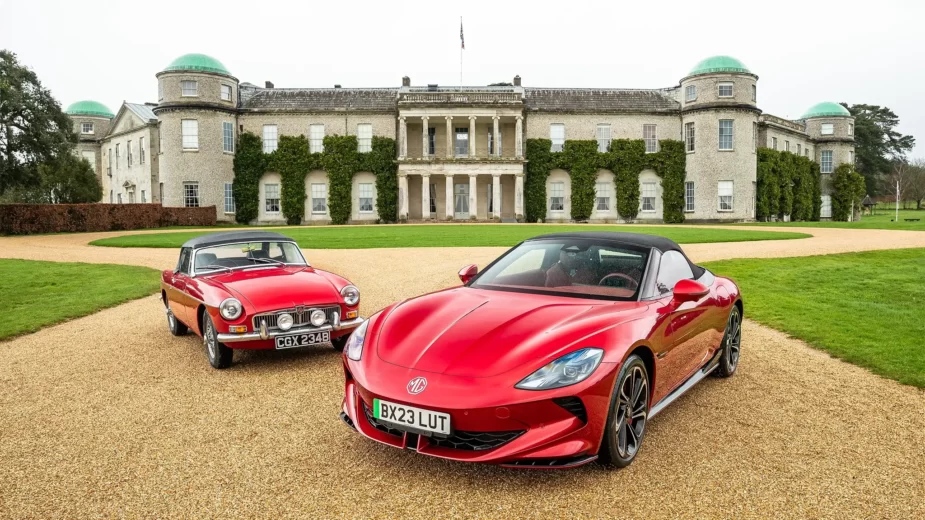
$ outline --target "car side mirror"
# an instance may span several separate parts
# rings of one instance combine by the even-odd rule
[[[463,284],[467,284],[478,274],[478,268],[476,264],[471,264],[467,266],[462,268],[458,273],[458,275]]]
[[[695,301],[708,294],[709,290],[706,286],[694,280],[688,279],[681,279],[675,284],[673,291],[673,298],[677,301],[682,302],[691,301]]]

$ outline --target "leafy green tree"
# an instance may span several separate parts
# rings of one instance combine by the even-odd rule
[[[850,105],[842,103],[855,118],[854,138],[856,145],[856,169],[864,176],[867,194],[881,194],[881,184],[880,179],[891,171],[892,161],[904,159],[906,153],[912,150],[915,144],[914,136],[900,134],[895,129],[899,122],[898,116],[888,108],[875,105],[860,104]]]
[[[865,192],[865,178],[855,170],[853,166],[848,164],[842,164],[836,168],[832,175],[832,219],[836,221],[847,221],[854,210],[858,209]]]
[[[52,163],[58,158],[69,154],[76,144],[77,137],[72,128],[72,123],[48,89],[44,88],[35,73],[20,63],[15,54],[7,50],[0,50],[0,194],[14,186],[36,186],[41,180],[38,168],[41,163]]]
[[[6,200],[10,202],[45,204],[66,204],[95,203],[100,201],[102,197],[102,188],[91,165],[84,159],[68,153],[53,161],[40,164],[37,168],[39,180],[38,184],[25,187],[12,188],[8,190]]]

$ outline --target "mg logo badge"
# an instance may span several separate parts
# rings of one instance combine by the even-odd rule
[[[295,312],[300,315],[305,312],[305,307],[303,306],[298,306],[295,308]]]
[[[426,378],[422,377],[417,377],[409,381],[407,388],[408,393],[414,395],[421,393],[427,386],[427,382]]]

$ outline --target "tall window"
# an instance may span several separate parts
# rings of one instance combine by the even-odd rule
[[[118,193],[120,194],[117,194],[117,200],[118,204],[122,204],[123,202],[122,193]]]
[[[563,150],[565,138],[565,124],[550,124],[550,138],[552,143],[551,148],[551,152],[559,152]]]
[[[693,181],[685,182],[685,212],[694,212],[695,208],[695,185]]]
[[[489,155],[494,155],[501,156],[501,130],[499,126],[499,130],[497,140],[493,130],[488,130],[488,151]],[[496,145],[497,147],[497,154],[496,151]]]
[[[825,150],[821,152],[820,171],[827,174],[833,172],[833,152],[830,150]]]
[[[372,124],[357,124],[358,152],[363,153],[369,153],[372,149]]]
[[[359,212],[364,213],[369,213],[373,211],[373,183],[359,183]]]
[[[220,92],[221,100],[228,101],[232,101],[232,89],[230,85],[226,85],[222,84],[220,88],[221,88]]]
[[[126,144],[127,164],[128,167],[131,167],[133,164],[133,158],[131,140],[128,140]]]
[[[94,132],[94,127],[92,122],[82,122],[81,125],[81,133],[84,134],[93,134]]]
[[[772,137],[771,140],[771,147],[773,150],[777,150],[778,148],[778,141],[777,137]]]
[[[145,190],[141,190],[140,195],[141,193],[141,198],[140,202],[142,203],[146,203],[147,201],[146,192]]]
[[[658,151],[657,125],[647,124],[643,126],[643,136],[646,148],[646,153],[653,153]]]
[[[695,152],[695,122],[690,122],[685,124],[685,134],[686,152]]]
[[[796,148],[796,155],[802,155],[802,148],[800,143],[797,143]]]
[[[222,122],[222,131],[223,151],[225,152],[234,153],[234,127],[232,122]]]
[[[733,120],[719,120],[719,150],[733,150]]]
[[[494,203],[493,190],[493,184],[486,184],[486,190],[487,212],[490,217],[494,214],[494,206],[493,201]]]
[[[757,151],[759,147],[758,138],[758,126],[757,122],[753,122],[752,126],[753,128],[753,150]]]
[[[785,143],[784,150],[788,152],[790,151],[790,144],[789,140],[785,140]]]
[[[718,97],[724,98],[733,97],[733,83],[718,83]]]
[[[733,211],[733,181],[719,181],[718,185],[719,211]]]
[[[317,214],[323,214],[327,212],[327,185],[322,183],[311,183],[312,213]]]
[[[688,85],[685,89],[685,100],[688,102],[696,100],[696,86],[692,85]]]
[[[198,120],[186,120],[181,120],[182,149],[187,150],[194,150],[198,149]]]
[[[611,199],[610,192],[611,183],[601,182],[595,183],[596,199],[596,210],[600,212],[610,212],[610,203]]]
[[[197,96],[198,94],[197,82],[195,81],[186,80],[181,82],[181,96],[187,96],[185,97],[193,96]]]
[[[198,182],[191,181],[183,182],[184,198],[184,207],[200,207],[199,194],[199,186]]]
[[[116,158],[116,168],[118,171],[119,167],[119,160],[121,156],[120,151],[120,145],[118,142],[115,146]]]
[[[436,184],[429,184],[429,207],[431,215],[435,215],[437,210],[436,205]]]
[[[549,199],[550,197],[549,207],[550,211],[564,211],[564,182],[550,182]]]
[[[848,125],[848,135],[854,135],[854,124],[850,123]]]
[[[139,140],[139,164],[144,164],[145,162],[145,154],[144,141],[144,137],[140,137]]]
[[[806,157],[810,157],[812,154],[811,148],[808,146],[804,149]]]
[[[109,147],[107,156],[108,158],[108,165],[107,172],[111,177],[111,173],[113,162],[113,151],[111,147],[110,149]]]
[[[428,148],[427,153],[432,156],[435,155],[436,141],[436,127],[428,127]]]
[[[128,193],[129,203],[133,203],[132,204],[135,202],[134,197],[134,193],[133,191],[129,191]]]
[[[310,153],[321,153],[324,149],[323,141],[325,134],[325,128],[323,124],[312,124],[309,128],[309,135]]]
[[[820,218],[832,218],[832,210],[831,195],[821,195],[821,201]]]
[[[656,182],[643,182],[641,189],[641,211],[646,212],[655,212]]]
[[[834,124],[832,123],[825,123],[821,124],[821,134],[824,135],[833,135],[834,133]]]
[[[271,153],[277,149],[278,143],[278,138],[277,125],[263,125],[263,149],[264,153]]]
[[[279,184],[265,184],[264,188],[265,192],[265,213],[278,213],[280,210],[280,193]]]
[[[598,144],[598,152],[603,153],[608,151],[611,140],[611,124],[598,124],[596,130],[596,137]]]
[[[233,192],[233,183],[224,183],[224,213],[235,213],[235,206]]]
[[[752,85],[752,101],[755,102],[757,101],[757,89],[756,85]]]
[[[455,128],[455,157],[463,157],[467,156],[469,152],[468,133],[468,128]]]

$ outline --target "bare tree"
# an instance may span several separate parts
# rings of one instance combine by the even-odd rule
[[[890,174],[885,177],[883,193],[891,195],[892,201],[900,201],[904,203],[907,190],[908,179],[910,175],[911,165],[904,161],[894,161]]]
[[[925,202],[925,159],[921,158],[916,158],[909,161],[908,169],[905,181],[906,187],[904,191],[907,198],[913,200],[916,204],[916,209],[921,211],[923,202]]]

